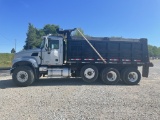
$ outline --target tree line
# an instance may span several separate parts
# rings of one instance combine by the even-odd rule
[[[33,24],[29,23],[28,28],[28,30],[26,34],[27,35],[27,39],[26,37],[24,48],[25,50],[30,49],[36,48],[40,46],[42,40],[41,37],[49,34],[57,35],[56,29],[60,28],[59,27],[59,25],[49,24],[45,25],[42,29],[37,29],[36,26],[35,28]],[[148,45],[149,56],[152,57],[159,57],[160,59],[160,47],[152,46],[153,45]],[[71,35],[76,36],[82,36],[79,34],[80,33],[76,31]],[[84,34],[84,32],[80,27],[80,31]],[[16,51],[12,50],[12,53]],[[89,36],[88,34],[87,36]]]
[[[160,58],[160,47],[152,46],[153,45],[148,45],[148,48],[149,56],[152,57]]]

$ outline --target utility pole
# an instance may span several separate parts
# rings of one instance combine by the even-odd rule
[[[16,38],[15,40],[15,53],[16,51]]]

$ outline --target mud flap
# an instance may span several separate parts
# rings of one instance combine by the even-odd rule
[[[147,64],[143,65],[142,72],[142,76],[144,77],[148,77],[149,71],[149,67],[153,67],[153,63],[145,63]]]

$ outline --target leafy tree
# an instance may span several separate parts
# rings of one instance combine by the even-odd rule
[[[51,24],[53,25],[49,24],[48,24],[44,26],[43,31],[45,34],[45,35],[49,34],[53,34],[53,35],[57,34],[56,29],[58,29],[60,27],[56,25]]]
[[[16,53],[15,49],[13,48],[12,47],[11,53]]]
[[[31,49],[36,47],[38,43],[37,40],[37,29],[30,23],[29,23],[27,35],[26,42],[25,40],[26,44],[24,45],[24,49]]]
[[[158,54],[158,48],[155,46],[153,46],[152,50],[154,54],[155,58]]]
[[[84,32],[81,28],[77,28],[79,29],[73,32],[72,36],[82,37],[82,36],[78,31],[78,30],[83,34],[84,34]]]
[[[149,45],[148,44],[148,48],[149,56],[152,57],[154,56],[153,49],[152,51],[153,46]]]
[[[148,45],[149,56],[152,57],[160,57],[160,47],[152,46],[153,45]]]
[[[57,34],[56,29],[60,27],[56,25],[54,25],[48,24],[43,27],[43,29],[38,29],[34,27],[31,23],[29,23],[27,35],[26,41],[25,42],[24,49],[30,49],[34,48],[39,47],[42,40],[41,37],[49,34],[53,34],[53,35]]]
[[[42,39],[40,38],[43,36],[45,36],[45,34],[43,30],[44,29],[41,29],[36,31],[37,37],[36,42],[37,40],[36,45],[38,47],[39,47],[41,43]]]
[[[158,56],[160,59],[160,46],[158,49]]]

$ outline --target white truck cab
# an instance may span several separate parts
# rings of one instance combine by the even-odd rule
[[[45,36],[47,37],[42,37],[44,38],[41,45],[41,50],[42,64],[40,65],[62,65],[63,63],[63,38],[59,36],[60,37],[56,36]]]

